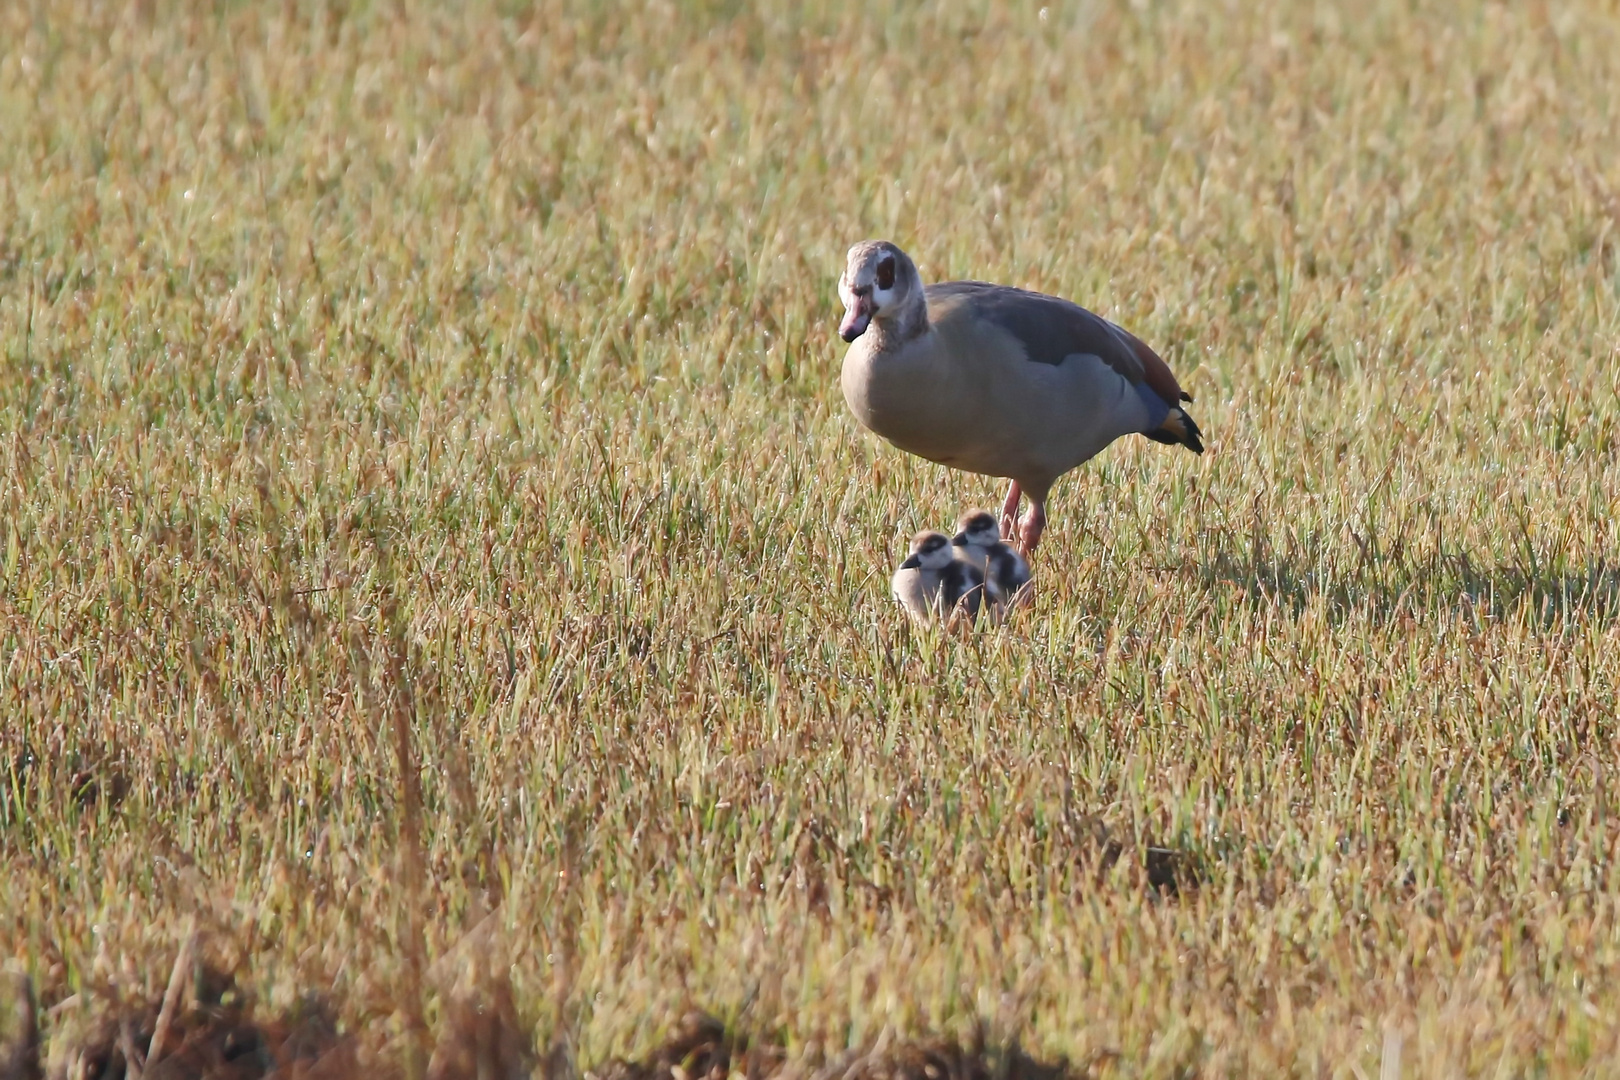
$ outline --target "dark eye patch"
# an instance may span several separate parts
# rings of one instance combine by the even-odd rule
[[[876,269],[876,281],[879,289],[886,291],[894,287],[896,272],[896,261],[892,255],[886,255],[878,263]]]

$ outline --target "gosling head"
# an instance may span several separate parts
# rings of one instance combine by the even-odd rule
[[[1002,542],[998,521],[990,513],[983,511],[968,511],[958,521],[958,530],[952,541],[954,546],[990,549]]]
[[[927,530],[918,533],[912,538],[910,555],[901,565],[901,569],[920,569],[937,572],[951,565],[954,558],[950,539],[939,531]]]

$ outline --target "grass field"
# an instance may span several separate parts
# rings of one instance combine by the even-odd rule
[[[705,1009],[800,1071],[912,1038],[984,1039],[1100,1076],[1603,1076],[1620,1054],[1620,731],[1620,10],[1605,0],[1512,4],[1427,0],[1082,3],[550,5],[58,3],[0,6],[0,951],[39,993],[48,1055],[59,1072],[90,1016],[162,994],[187,935],[272,1011],[318,993],[373,1060],[415,1073],[462,992],[510,991],[520,1025],[565,1071],[647,1054],[688,1008]],[[913,460],[859,429],[839,396],[836,277],[849,244],[876,235],[905,245],[928,278],[979,277],[1070,295],[1160,347],[1193,395],[1210,450],[1200,458],[1132,438],[1059,484],[1026,618],[964,637],[910,629],[886,591],[907,534],[1000,499],[1001,484]]]

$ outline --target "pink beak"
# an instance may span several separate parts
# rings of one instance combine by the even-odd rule
[[[859,295],[854,298],[854,304],[847,311],[841,323],[839,333],[844,341],[852,342],[862,335],[867,329],[873,314],[872,302],[870,295]]]

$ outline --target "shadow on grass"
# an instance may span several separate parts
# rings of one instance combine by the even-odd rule
[[[720,1080],[731,1075],[759,1078],[789,1075],[810,1080],[1056,1080],[1085,1072],[1072,1069],[1067,1061],[1043,1062],[1026,1055],[1015,1043],[1000,1048],[988,1044],[981,1024],[966,1042],[939,1038],[902,1041],[843,1053],[809,1069],[788,1066],[783,1048],[773,1045],[750,1045],[746,1039],[730,1034],[716,1018],[698,1011],[686,1015],[680,1024],[649,1057],[635,1061],[617,1059],[585,1075],[596,1080]]]
[[[45,1057],[32,987],[21,976],[11,980],[9,1000],[0,1003],[7,1020],[0,1024],[0,1080],[136,1080],[246,1080],[295,1074],[308,1080],[333,1080],[355,1076],[360,1070],[353,1040],[341,1035],[330,1012],[314,997],[306,1000],[288,1014],[268,1019],[260,1014],[251,1000],[238,992],[231,977],[209,967],[196,967],[183,1007],[177,994],[156,1001],[110,1004],[98,1009],[79,995],[56,1007],[65,1015]]]
[[[42,1047],[40,1017],[29,981],[19,976],[0,986],[0,1080],[150,1080],[412,1080],[408,1066],[363,1052],[356,1037],[339,1029],[331,1009],[312,995],[292,1011],[272,1016],[236,988],[232,976],[200,964],[191,971],[191,989],[177,998],[173,983],[162,999],[144,1002],[72,1001],[51,1037],[48,1061]],[[519,1019],[507,984],[496,981],[448,1002],[423,1080],[579,1080],[721,1080],[729,1076],[807,1080],[1055,1080],[1084,1074],[1097,1060],[1075,1069],[1065,1060],[1043,1062],[1024,1053],[1017,1044],[991,1045],[980,1023],[967,1041],[938,1038],[891,1040],[834,1054],[821,1061],[791,1062],[783,1044],[751,1041],[707,1013],[693,1010],[645,1058],[613,1060],[580,1073],[560,1039],[543,1058],[535,1053],[537,1033]]]
[[[1365,547],[1355,558],[1355,565],[1336,567],[1319,538],[1281,555],[1259,544],[1245,550],[1223,545],[1203,554],[1195,571],[1205,587],[1231,586],[1298,612],[1320,599],[1336,618],[1357,610],[1378,616],[1415,615],[1441,607],[1465,606],[1482,615],[1493,618],[1528,610],[1542,623],[1552,623],[1573,617],[1606,618],[1620,614],[1620,564],[1602,558],[1579,567],[1543,567],[1532,559],[1489,566],[1477,566],[1467,554],[1445,554],[1423,559],[1385,555]]]

